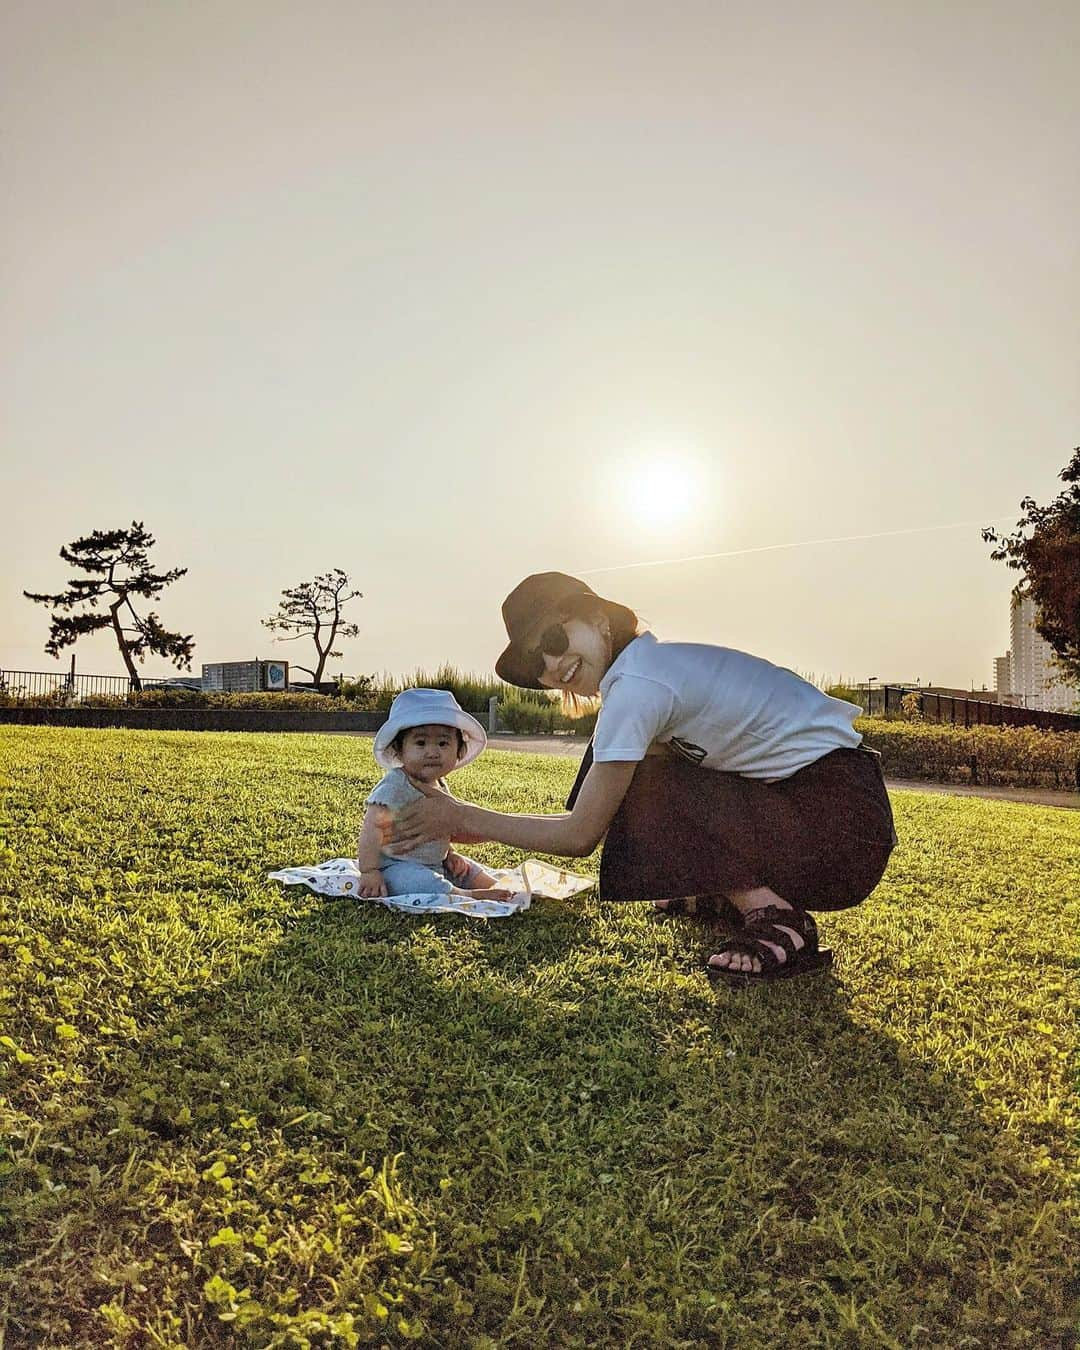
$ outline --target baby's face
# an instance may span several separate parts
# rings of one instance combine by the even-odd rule
[[[439,725],[427,725],[409,729],[405,734],[402,743],[402,767],[411,778],[427,783],[433,783],[453,770],[458,761],[458,734],[456,728]]]

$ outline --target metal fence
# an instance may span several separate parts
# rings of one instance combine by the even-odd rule
[[[903,699],[909,695],[915,695],[915,708],[927,721],[946,722],[967,727],[983,725],[998,726],[1032,726],[1042,730],[1080,731],[1080,715],[1036,710],[987,700],[942,694],[904,686],[884,686],[870,690],[863,705],[872,715],[881,715],[887,718],[899,718],[904,714]]]
[[[135,690],[133,682],[126,676],[98,675],[0,669],[0,702],[17,705],[34,704],[65,706],[76,705],[89,696],[108,696],[127,700]],[[140,683],[143,690],[172,685],[168,679],[142,679]]]

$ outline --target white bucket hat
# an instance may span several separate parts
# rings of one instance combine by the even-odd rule
[[[447,691],[423,688],[410,688],[397,695],[390,708],[388,719],[376,733],[373,750],[377,763],[385,769],[400,767],[400,760],[391,743],[400,732],[417,726],[430,725],[452,726],[460,730],[465,738],[465,750],[456,767],[468,764],[482,752],[487,742],[487,736],[480,722],[461,708],[452,693]]]

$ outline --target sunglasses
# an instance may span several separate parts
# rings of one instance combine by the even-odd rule
[[[560,622],[544,628],[535,646],[526,655],[532,676],[538,680],[545,669],[544,656],[561,657],[569,648],[569,639],[564,624]]]

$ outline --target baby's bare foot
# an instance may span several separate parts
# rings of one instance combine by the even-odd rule
[[[514,892],[507,889],[495,886],[485,888],[465,889],[454,888],[453,893],[468,898],[479,899],[502,900],[513,898]]]

